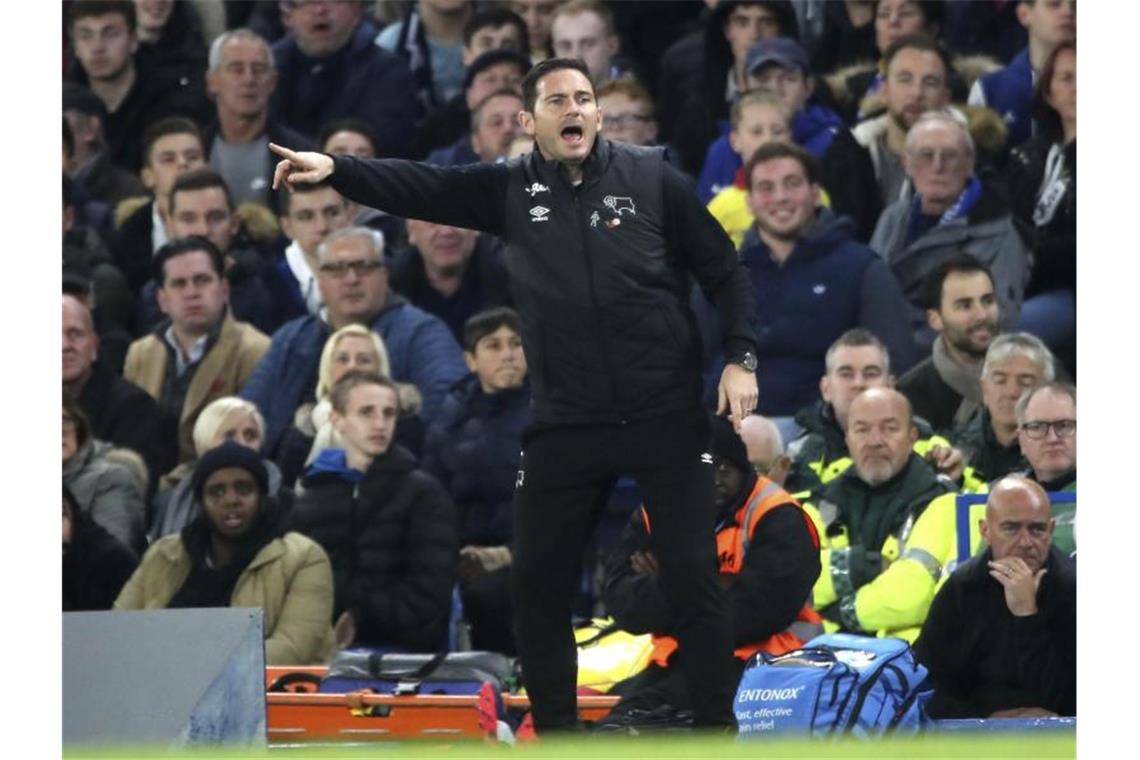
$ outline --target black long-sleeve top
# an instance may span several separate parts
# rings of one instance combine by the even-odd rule
[[[933,718],[984,718],[998,710],[1020,707],[1040,707],[1064,716],[1076,715],[1076,565],[1057,549],[1051,548],[1037,598],[1038,613],[1020,618],[1009,612],[1003,586],[988,575],[988,563],[993,557],[989,549],[957,569],[935,597],[914,649],[916,657],[927,668],[936,692],[925,708]]]

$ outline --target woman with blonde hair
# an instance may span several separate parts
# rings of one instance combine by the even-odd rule
[[[366,370],[390,377],[391,373],[390,360],[382,338],[368,327],[358,324],[350,324],[334,332],[325,342],[319,361],[315,400],[302,405],[295,413],[293,426],[284,433],[279,447],[277,460],[284,483],[293,484],[322,449],[341,446],[340,442],[329,421],[332,408],[329,399],[329,392],[336,381],[350,370]],[[398,384],[401,418],[416,414],[422,405],[422,396],[413,384]]]
[[[253,403],[235,396],[227,396],[215,400],[205,407],[196,420],[192,433],[192,439],[197,459],[181,464],[165,476],[154,499],[149,536],[152,541],[169,534],[180,532],[194,518],[198,509],[191,486],[190,476],[202,455],[230,440],[260,453],[265,430],[265,422],[260,412]],[[269,495],[277,496],[282,481],[280,471],[272,462],[264,461],[268,474]]]

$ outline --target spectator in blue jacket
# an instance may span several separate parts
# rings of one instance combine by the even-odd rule
[[[317,282],[324,304],[319,314],[302,316],[285,324],[274,334],[269,349],[242,390],[241,396],[256,403],[266,420],[267,428],[263,451],[273,459],[283,431],[290,425],[299,406],[315,395],[320,354],[328,335],[349,323],[367,324],[382,337],[390,355],[392,379],[414,384],[423,395],[422,420],[427,424],[433,421],[450,386],[466,373],[458,345],[443,321],[416,308],[389,290],[388,273],[383,255],[383,237],[369,228],[349,227],[330,235],[318,248]]]
[[[781,98],[792,114],[792,139],[814,156],[821,157],[838,132],[846,126],[838,113],[812,100],[815,86],[806,51],[798,42],[787,37],[761,40],[749,48],[745,66],[747,90],[772,92]],[[736,174],[746,159],[733,149],[726,130],[710,145],[698,180],[697,193],[705,204],[720,190],[731,185]]]
[[[424,448],[423,468],[441,482],[458,508],[461,522],[460,587],[466,617],[472,627],[473,648],[515,654],[509,587],[513,514],[512,503],[524,428],[529,420],[530,389],[526,382],[527,365],[522,347],[519,317],[511,308],[497,307],[472,316],[465,325],[464,358],[471,373],[452,387],[437,419],[429,429]]]
[[[874,251],[854,240],[854,223],[819,206],[819,165],[812,155],[798,146],[776,141],[758,149],[745,168],[749,184],[749,203],[757,223],[745,236],[740,253],[742,262],[748,269],[756,292],[754,328],[757,336],[758,375],[764,383],[757,412],[774,419],[786,441],[795,439],[796,426],[791,418],[799,408],[815,400],[817,378],[824,374],[824,355],[831,343],[850,328],[862,327],[881,337],[902,370],[911,365],[914,354],[908,320],[907,304],[887,265]]]
[[[1008,127],[1007,149],[1016,146],[1031,136],[1031,117],[1035,81],[1055,47],[1062,42],[1073,42],[1076,38],[1076,21],[1075,0],[1020,0],[1017,9],[1018,21],[1028,30],[1028,44],[1006,67],[979,78],[971,90],[968,101],[970,105],[987,106],[1000,114]]]
[[[271,117],[310,139],[315,138],[322,123],[331,119],[353,116],[364,119],[376,129],[378,155],[402,157],[409,154],[413,132],[411,127],[421,115],[416,96],[416,82],[401,57],[373,44],[378,32],[375,26],[364,18],[364,4],[359,2],[282,3],[282,22],[290,33],[273,45],[273,52],[278,74],[278,84],[271,101]]]

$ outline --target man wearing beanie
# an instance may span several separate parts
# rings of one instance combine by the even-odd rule
[[[328,663],[336,648],[330,623],[333,595],[332,570],[327,556],[318,544],[299,533],[283,531],[278,500],[267,496],[268,473],[256,451],[229,440],[201,456],[192,477],[192,490],[201,509],[197,517],[180,533],[168,535],[153,543],[115,602],[114,609],[202,608],[207,607],[259,607],[264,611],[265,651],[268,666]]]
[[[822,631],[818,618],[806,602],[819,571],[819,538],[808,516],[786,491],[751,468],[744,444],[727,420],[714,417],[711,457],[715,475],[716,535],[721,583],[728,591],[738,676],[751,656],[760,649],[777,655],[795,648]],[[615,686],[612,691],[623,698],[603,721],[601,725],[633,725],[650,717],[681,722],[692,708],[680,668],[673,667],[685,654],[669,634],[675,624],[659,581],[652,541],[652,527],[643,507],[634,511],[619,548],[607,567],[604,595],[606,607],[621,628],[632,633],[653,633],[651,662],[647,670]]]

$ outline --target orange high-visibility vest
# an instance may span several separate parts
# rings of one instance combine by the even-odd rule
[[[774,482],[763,476],[758,476],[756,484],[745,503],[734,515],[734,522],[718,531],[716,538],[720,574],[737,575],[743,566],[745,556],[757,524],[772,508],[788,504],[796,506],[800,510],[817,551],[820,545],[818,533],[810,518],[794,498]],[[760,650],[776,655],[801,647],[805,641],[822,632],[822,618],[805,603],[788,629],[776,633],[758,642],[742,645],[734,650],[735,657],[747,659]],[[661,667],[666,667],[669,658],[678,647],[677,641],[671,636],[659,636],[654,634],[651,660]],[[651,527],[645,508],[641,507],[642,518],[648,533]]]

